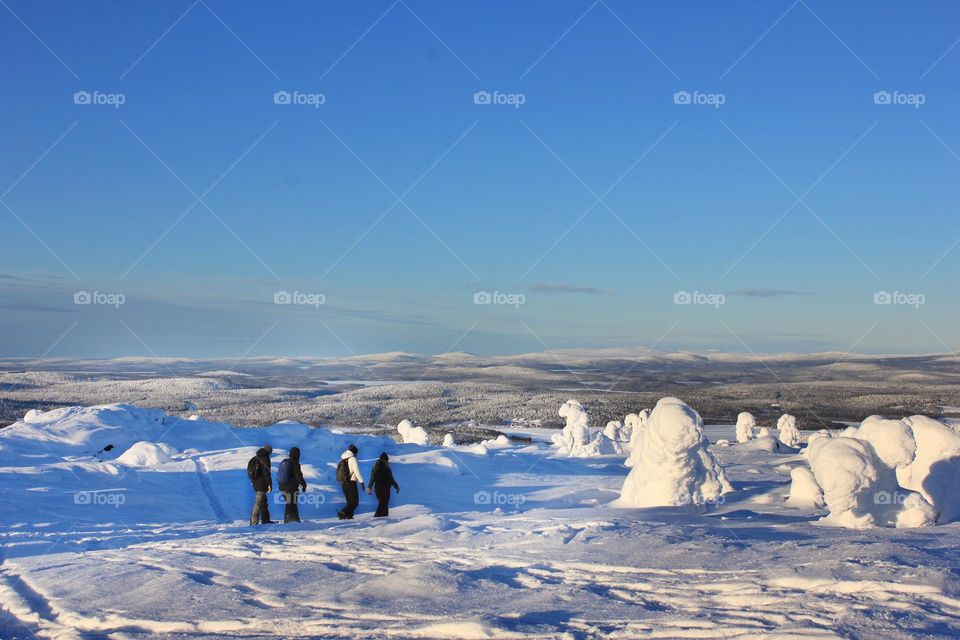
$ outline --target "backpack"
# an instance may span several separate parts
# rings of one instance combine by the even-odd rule
[[[247,467],[247,472],[249,480],[254,480],[261,477],[263,474],[263,470],[258,458],[255,456],[249,460]]]
[[[336,469],[336,481],[340,484],[344,484],[351,481],[351,477],[348,460],[343,457],[339,462]]]
[[[288,485],[291,481],[291,477],[292,463],[288,458],[282,461],[279,466],[277,476],[277,481],[279,485]]]

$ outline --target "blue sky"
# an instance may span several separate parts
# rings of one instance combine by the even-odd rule
[[[239,357],[266,354],[331,356],[386,351],[507,353],[576,347],[651,346],[660,349],[914,353],[960,348],[957,299],[960,124],[955,117],[960,83],[960,9],[954,4],[783,2],[722,3],[528,2],[227,3],[32,2],[7,0],[0,12],[3,69],[0,235],[0,354],[25,357],[150,355]],[[74,304],[80,291],[123,295],[117,304]],[[274,304],[275,293],[309,294],[324,304]],[[501,292],[500,304],[474,304],[476,291]],[[318,105],[275,103],[275,93]],[[680,292],[699,293],[690,305],[674,303]],[[874,304],[878,292],[889,292],[892,304]]]

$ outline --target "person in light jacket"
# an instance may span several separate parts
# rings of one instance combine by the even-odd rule
[[[359,452],[357,446],[352,443],[342,455],[337,468],[336,479],[341,486],[346,502],[345,507],[338,512],[338,518],[343,519],[352,519],[359,504],[359,491],[364,490],[365,486],[364,480],[359,468],[356,456]],[[360,485],[358,490],[357,483]]]

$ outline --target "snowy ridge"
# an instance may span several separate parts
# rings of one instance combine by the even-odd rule
[[[0,433],[0,503],[8,517],[0,525],[0,638],[134,638],[349,637],[504,638],[693,637],[708,638],[953,637],[960,628],[960,590],[953,553],[959,539],[957,524],[917,530],[854,530],[817,526],[821,508],[787,505],[792,470],[808,468],[804,455],[706,443],[732,439],[734,426],[702,426],[704,447],[737,489],[717,497],[707,510],[692,505],[611,509],[627,476],[626,453],[569,458],[544,441],[517,444],[503,438],[476,445],[443,447],[399,443],[388,437],[353,435],[287,421],[261,428],[235,428],[223,423],[183,419],[128,404],[33,412]],[[257,447],[267,443],[274,447],[273,470],[292,445],[301,448],[308,489],[301,507],[304,524],[247,527],[251,496],[244,466]],[[394,497],[389,518],[371,519],[372,503],[365,495],[356,521],[343,522],[331,517],[342,502],[335,485],[334,462],[349,443],[357,443],[364,474],[382,450],[388,453],[402,491]],[[647,428],[664,429],[659,413]],[[271,501],[274,519],[283,508]]]

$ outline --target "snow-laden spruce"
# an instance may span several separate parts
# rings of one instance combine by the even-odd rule
[[[613,441],[623,443],[630,443],[632,432],[632,428],[622,421],[615,420],[608,422],[604,430],[604,435]]]
[[[960,520],[960,434],[939,421],[923,416],[916,415],[902,420],[911,427],[916,444],[916,453],[912,463],[897,468],[897,478],[901,486],[918,492],[939,511],[938,523],[943,524]]]
[[[736,434],[737,442],[742,443],[749,442],[754,436],[754,430],[756,426],[756,420],[752,413],[746,412],[742,412],[738,414],[736,425]]]
[[[562,431],[552,437],[552,442],[558,449],[558,456],[585,457],[616,454],[621,453],[622,449],[618,442],[612,440],[599,430],[592,430],[589,425],[589,417],[585,409],[578,401],[571,399],[564,403],[558,410],[558,415],[566,420],[566,424]]]
[[[397,430],[400,434],[404,444],[413,444],[426,445],[428,442],[428,433],[421,427],[416,427],[408,420],[402,420],[397,426]]]
[[[802,439],[797,425],[797,421],[796,417],[790,414],[784,414],[778,419],[777,426],[779,433],[779,440],[788,447],[799,447],[802,442]]]
[[[709,442],[704,434],[702,419],[696,411],[677,398],[667,397],[659,401],[649,416],[633,451],[634,465],[623,484],[620,498],[612,504],[618,507],[643,507],[689,505],[700,507],[712,502],[717,502],[720,496],[732,490],[722,468],[708,449]]]
[[[937,513],[922,495],[904,488],[898,483],[897,470],[906,467],[914,461],[917,447],[912,429],[906,421],[870,416],[857,429],[844,431],[850,435],[817,438],[809,446],[808,458],[817,484],[822,489],[824,501],[830,513],[820,521],[826,524],[849,528],[866,528],[876,526],[891,526],[901,528],[928,526],[935,523]],[[804,492],[805,488],[796,488],[798,494]],[[807,482],[797,476],[796,481]]]
[[[625,417],[624,422],[631,430],[631,437],[629,445],[630,455],[625,462],[626,467],[634,467],[636,460],[633,453],[637,450],[637,444],[650,414],[648,410],[645,409],[636,414],[631,413]]]

